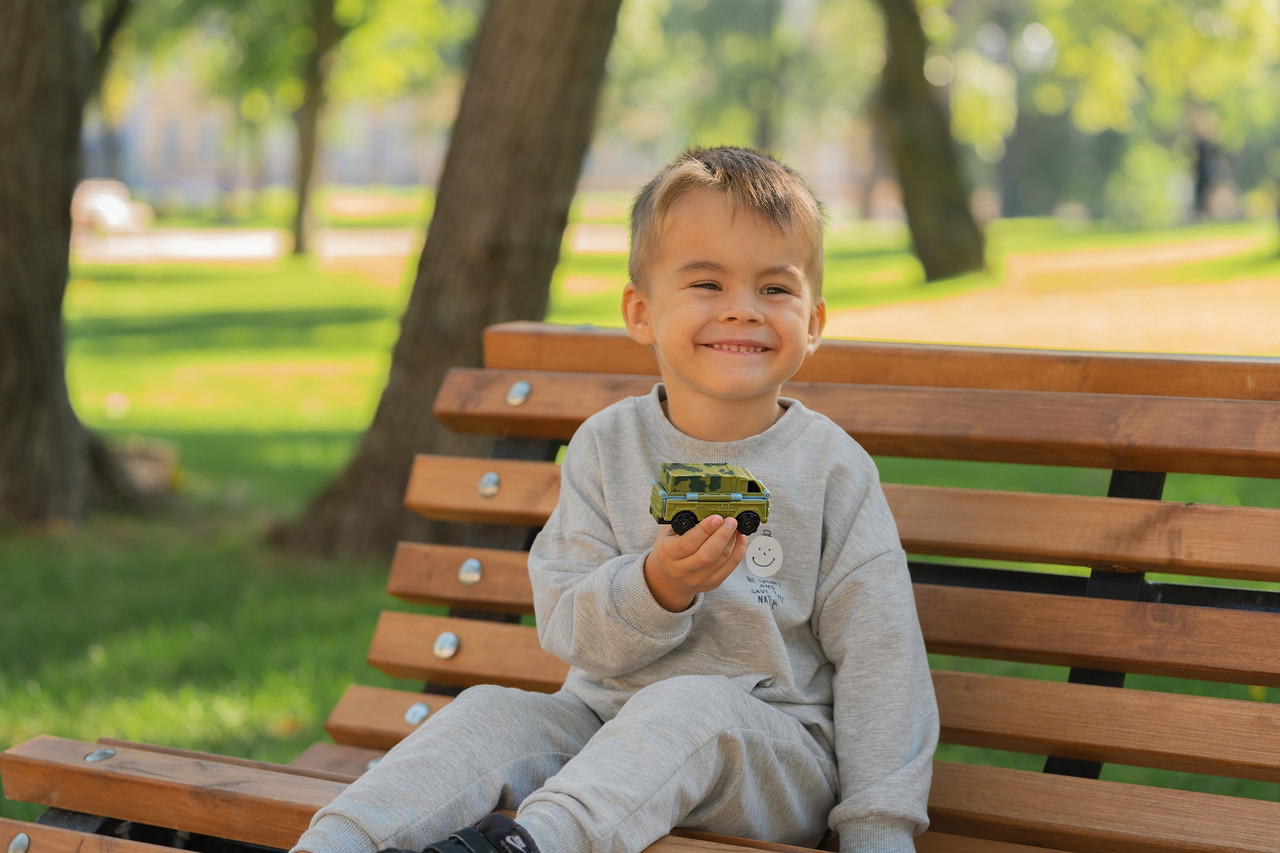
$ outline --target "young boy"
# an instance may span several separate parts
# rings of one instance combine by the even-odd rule
[[[633,207],[630,276],[621,307],[630,337],[655,349],[663,381],[648,395],[621,401],[590,418],[576,433],[563,457],[561,501],[531,548],[529,563],[542,645],[572,666],[563,690],[551,696],[491,686],[469,689],[415,732],[315,818],[295,849],[312,853],[371,853],[382,848],[468,853],[640,851],[676,826],[812,846],[833,828],[843,851],[913,851],[913,835],[923,831],[938,717],[903,552],[871,458],[834,423],[779,391],[818,345],[826,316],[821,294],[823,213],[811,192],[795,172],[751,150],[723,148],[686,152],[641,191]],[[771,493],[767,522],[748,539],[732,519],[712,515],[681,536],[649,516],[649,485],[663,462],[725,462],[746,467]],[[514,820],[492,811],[519,809]]]

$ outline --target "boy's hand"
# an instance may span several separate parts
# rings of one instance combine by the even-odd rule
[[[671,612],[682,612],[691,605],[696,594],[717,588],[732,572],[744,556],[748,538],[737,531],[737,519],[711,515],[681,537],[667,526],[661,530],[644,565],[644,575],[650,591],[661,606]]]

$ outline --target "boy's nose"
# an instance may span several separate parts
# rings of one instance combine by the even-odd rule
[[[734,321],[758,323],[763,321],[763,316],[753,303],[748,299],[735,299],[730,302],[722,312],[722,319],[729,321]]]

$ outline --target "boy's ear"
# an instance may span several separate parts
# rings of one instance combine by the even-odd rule
[[[634,282],[628,282],[622,294],[622,314],[628,335],[636,342],[645,345],[654,344],[654,339],[647,298]]]
[[[823,331],[825,327],[826,317],[826,305],[824,299],[818,298],[814,305],[810,315],[806,351],[809,356],[813,355],[820,346]]]

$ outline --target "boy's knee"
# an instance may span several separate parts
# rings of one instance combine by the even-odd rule
[[[640,690],[627,702],[619,716],[651,713],[667,720],[683,719],[690,722],[706,721],[718,727],[726,716],[733,715],[744,704],[761,703],[745,689],[727,677],[718,675],[682,675],[659,681]]]

